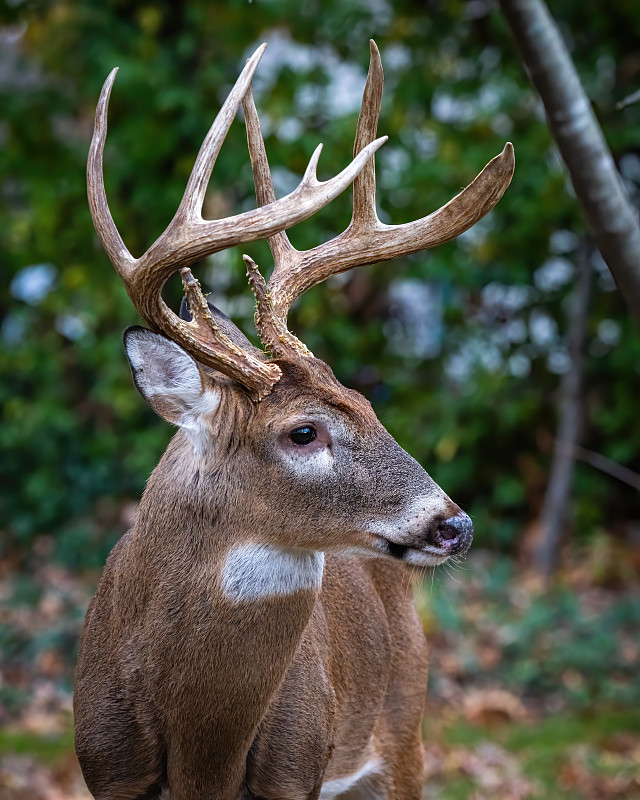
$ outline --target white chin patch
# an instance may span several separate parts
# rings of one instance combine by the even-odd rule
[[[450,557],[443,553],[433,553],[415,549],[409,548],[406,552],[402,560],[408,564],[425,567],[436,566],[445,562]]]
[[[321,588],[324,568],[324,553],[320,552],[296,548],[281,548],[269,545],[251,543],[235,546],[229,551],[222,572],[222,586],[225,596],[235,602],[250,602],[269,597],[288,595],[298,591],[310,590],[317,591]]]

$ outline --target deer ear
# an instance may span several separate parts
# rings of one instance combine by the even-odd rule
[[[153,410],[166,421],[184,428],[195,428],[202,414],[215,409],[219,402],[219,389],[205,389],[202,373],[194,359],[172,341],[145,328],[134,326],[126,330],[123,337],[126,354],[130,364],[135,384],[141,394]]]

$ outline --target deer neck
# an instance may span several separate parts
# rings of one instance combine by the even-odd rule
[[[148,565],[151,582],[160,582],[164,601],[185,608],[205,598],[210,617],[206,624],[217,629],[233,650],[239,637],[265,652],[272,652],[274,661],[288,663],[309,620],[315,600],[322,585],[324,554],[316,551],[265,543],[252,525],[250,503],[232,494],[224,473],[217,474],[210,466],[193,469],[193,454],[186,451],[178,433],[151,477],[140,505],[135,531],[136,547],[144,550],[141,560]],[[247,627],[242,621],[247,619],[257,623]]]
[[[293,607],[299,593],[315,596],[321,588],[324,565],[324,553],[309,549],[282,545],[276,541],[266,542],[251,517],[251,502],[243,495],[234,494],[230,486],[232,482],[226,474],[224,461],[219,467],[203,463],[194,469],[193,456],[182,434],[177,434],[151,477],[141,502],[136,525],[136,535],[145,545],[148,560],[157,561],[164,574],[191,565],[190,573],[194,581],[205,583],[213,601],[221,606],[259,604],[264,601],[290,601]]]
[[[323,553],[267,545],[258,541],[225,504],[225,487],[217,493],[203,492],[197,481],[202,479],[191,466],[192,479],[181,475],[181,449],[173,444],[150,479],[128,547],[146,569],[139,571],[134,593],[140,608],[140,588],[147,597],[145,615],[157,615],[164,634],[157,657],[164,667],[173,661],[182,681],[193,687],[194,704],[208,717],[206,729],[215,731],[218,762],[230,766],[242,764],[271,700],[289,668],[309,621],[321,586],[324,561]]]

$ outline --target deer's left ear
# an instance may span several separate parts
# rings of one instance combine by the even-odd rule
[[[145,328],[134,326],[127,329],[124,334],[124,344],[135,384],[142,396],[157,414],[170,423],[188,429],[197,427],[202,414],[213,411],[220,401],[219,389],[205,389],[202,372],[193,358],[172,341]]]

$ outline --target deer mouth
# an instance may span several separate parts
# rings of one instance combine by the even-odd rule
[[[384,554],[412,565],[425,567],[436,566],[443,563],[452,556],[465,554],[471,545],[473,537],[473,525],[470,518],[462,512],[452,517],[440,521],[427,531],[420,543],[405,543],[392,540],[384,536],[376,536],[375,546]]]
[[[378,549],[384,554],[396,559],[415,566],[421,566],[425,567],[436,566],[445,562],[451,555],[443,549],[434,547],[427,545],[424,547],[417,547],[393,542],[383,537],[378,537],[376,543],[376,549]]]

